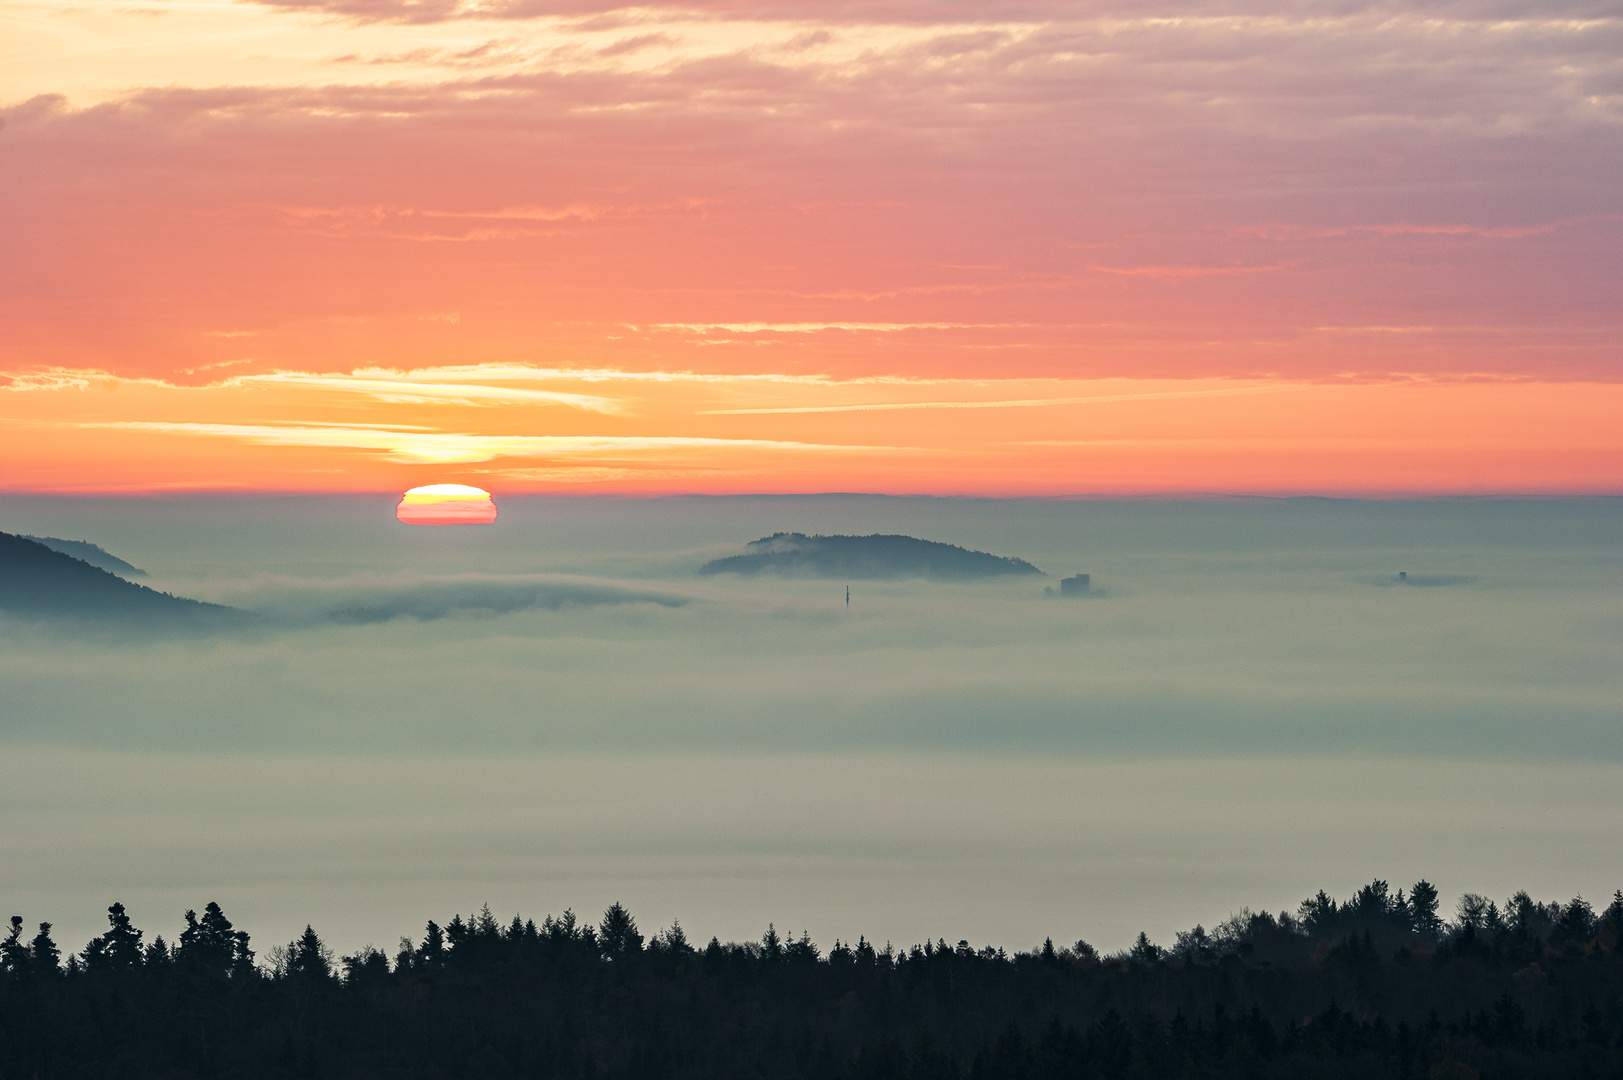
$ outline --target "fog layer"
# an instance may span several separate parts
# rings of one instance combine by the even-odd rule
[[[1144,503],[877,499],[503,500],[496,526],[431,530],[399,525],[382,497],[350,500],[0,500],[0,530],[84,538],[149,571],[153,588],[261,612],[253,626],[188,638],[0,621],[0,893],[21,915],[58,922],[70,944],[87,938],[112,898],[168,937],[183,910],[219,898],[243,927],[276,941],[312,921],[340,947],[379,943],[480,903],[536,915],[624,900],[647,926],[678,916],[695,936],[757,937],[768,919],[820,937],[964,937],[1013,947],[1083,935],[1109,949],[1250,905],[1290,906],[1313,890],[1428,876],[1445,890],[1602,895],[1619,886],[1590,857],[1620,825],[1611,795],[1623,773],[1623,562],[1620,502],[1343,503],[1319,500]],[[847,582],[699,576],[697,568],[765,534],[900,533],[1029,560],[1048,574],[968,584],[897,581]],[[1093,575],[1089,599],[1044,598],[1043,586],[1080,571]]]
[[[268,629],[180,641],[146,636],[115,642],[6,623],[0,665],[9,703],[0,727],[4,740],[143,749],[396,751],[537,749],[600,752],[959,750],[1131,755],[1381,753],[1623,761],[1623,665],[1616,663],[1623,626],[1623,514],[1616,503],[1014,503],[851,498],[782,500],[508,501],[496,526],[431,529],[395,524],[387,500],[64,504],[16,500],[0,508],[15,529],[73,529],[151,571],[154,587],[268,614]],[[769,531],[763,524],[837,531],[896,531],[1031,560],[1050,575],[966,584],[909,580],[857,583],[847,608],[844,582],[697,575],[703,563]],[[1087,571],[1099,596],[1083,603],[1043,597],[1043,583]]]

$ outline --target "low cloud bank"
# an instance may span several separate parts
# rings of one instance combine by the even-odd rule
[[[1404,586],[1426,588],[1466,585],[1475,583],[1481,579],[1475,575],[1443,574],[1413,574],[1401,571],[1398,575],[1372,579],[1371,583],[1380,586]]]
[[[48,633],[120,637],[298,629],[323,624],[370,625],[404,618],[424,622],[461,616],[490,618],[536,609],[553,611],[602,605],[653,604],[669,608],[685,606],[691,599],[666,592],[590,582],[488,577],[402,582],[361,581],[324,584],[296,581],[250,591],[248,604],[232,606],[195,600],[130,582],[108,569],[85,561],[75,552],[83,548],[121,566],[130,566],[93,544],[79,542],[72,548],[0,532],[0,618],[39,623]]]
[[[382,590],[326,612],[325,620],[339,625],[369,625],[405,618],[425,622],[457,616],[493,617],[535,609],[554,611],[574,607],[632,604],[654,604],[669,608],[683,607],[691,600],[671,594],[603,585],[547,583],[539,584],[488,581],[439,583],[394,590]]]
[[[1299,758],[1103,762],[1046,755],[575,755],[548,753],[293,756],[117,753],[16,746],[0,757],[0,793],[18,812],[0,833],[11,911],[58,922],[58,940],[77,944],[105,928],[108,901],[121,899],[139,924],[174,941],[181,912],[215,898],[261,941],[288,941],[310,921],[342,952],[421,933],[425,918],[489,903],[496,911],[598,911],[619,900],[655,927],[679,916],[693,938],[749,939],[772,921],[826,942],[859,934],[910,942],[922,927],[1019,949],[1082,936],[1105,951],[1128,947],[1140,929],[1169,944],[1175,931],[1247,904],[1280,911],[1320,887],[1344,895],[1377,874],[1405,884],[1426,876],[1451,899],[1464,891],[1606,898],[1618,885],[1615,865],[1592,854],[1609,849],[1623,824],[1617,766]]]

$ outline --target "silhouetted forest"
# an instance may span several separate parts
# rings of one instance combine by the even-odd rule
[[[678,923],[646,939],[629,912],[615,904],[592,926],[573,915],[501,922],[489,910],[428,925],[420,941],[403,939],[394,957],[372,949],[336,958],[314,931],[258,954],[216,903],[188,913],[177,942],[146,938],[115,902],[106,932],[65,958],[44,922],[32,936],[16,916],[0,949],[0,1079],[75,1077],[772,1078],[983,1080],[1118,1077],[1371,1078],[1622,1077],[1623,1065],[1623,892],[1598,914],[1585,900],[1542,904],[1519,892],[1502,906],[1468,893],[1445,923],[1435,888],[1422,880],[1405,893],[1377,880],[1343,903],[1321,893],[1278,915],[1243,911],[1209,930],[1197,925],[1163,949],[1142,935],[1127,952],[1102,957],[1084,941],[1016,953],[941,939],[902,949],[836,941],[829,949],[769,927],[759,942],[693,944]]]
[[[22,535],[22,539],[29,540],[127,579],[147,576],[146,572],[119,558],[98,545],[87,541],[28,535]]]

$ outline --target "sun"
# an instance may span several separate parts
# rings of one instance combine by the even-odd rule
[[[412,488],[404,493],[396,507],[396,517],[403,523],[415,525],[480,525],[493,523],[497,516],[497,510],[489,492],[476,487],[457,484],[437,484]]]

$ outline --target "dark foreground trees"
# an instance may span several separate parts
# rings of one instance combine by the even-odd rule
[[[1084,942],[1015,954],[940,940],[903,950],[837,942],[825,954],[809,938],[768,930],[759,943],[692,945],[679,924],[646,938],[631,913],[616,903],[595,928],[565,915],[501,923],[488,910],[428,928],[391,958],[372,948],[338,959],[311,929],[259,959],[215,903],[187,915],[178,942],[146,941],[120,904],[110,907],[108,930],[65,961],[46,923],[31,938],[17,917],[0,945],[0,1080],[61,1077],[792,1078],[839,1080],[1044,1080],[1055,1078],[1200,1077],[1470,1078],[1623,1076],[1623,894],[1599,913],[1582,900],[1541,904],[1520,893],[1502,906],[1469,893],[1445,925],[1434,888],[1421,881],[1406,895],[1377,880],[1343,903],[1320,893],[1289,914],[1239,913],[1210,930],[1196,926],[1164,949],[1143,936],[1127,952],[1103,959]]]

